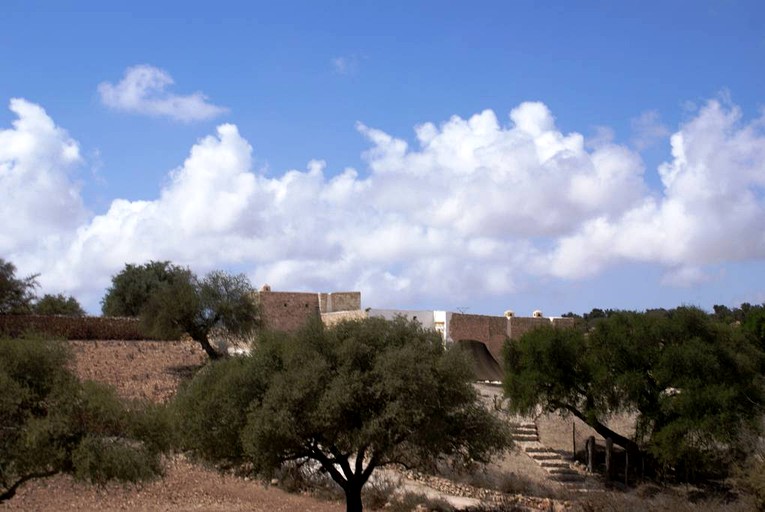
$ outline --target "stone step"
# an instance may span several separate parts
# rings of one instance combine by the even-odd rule
[[[533,459],[538,462],[549,461],[557,461],[562,460],[561,456],[557,453],[543,452],[527,452],[528,455]]]
[[[586,477],[580,474],[576,473],[568,473],[564,474],[551,474],[550,477],[552,480],[563,483],[581,483],[586,481]]]
[[[522,435],[538,435],[538,431],[535,429],[514,429],[512,432],[513,435],[521,434]]]
[[[556,452],[549,448],[542,446],[529,446],[524,448],[524,451],[529,454],[553,454],[559,457],[560,455]]]
[[[536,434],[532,435],[520,434],[514,434],[512,437],[514,441],[538,441],[539,438]]]
[[[567,475],[571,474],[576,475],[581,475],[573,469],[566,467],[552,467],[550,468],[545,468],[549,474],[554,475]]]
[[[566,462],[561,460],[538,460],[539,465],[544,468],[564,468],[571,469],[570,465]]]

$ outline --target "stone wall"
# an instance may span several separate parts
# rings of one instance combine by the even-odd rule
[[[495,316],[453,313],[448,326],[448,337],[455,342],[466,341],[478,341],[484,343],[492,357],[502,366],[502,348],[506,339],[516,340],[531,330],[543,326],[551,325],[562,328],[569,328],[574,326],[574,319],[569,318],[515,317],[510,318]]]
[[[535,328],[542,326],[548,326],[552,323],[549,318],[541,317],[511,317],[508,322],[508,336],[513,340],[517,340],[526,333]]]
[[[257,295],[266,329],[288,332],[293,332],[304,326],[311,318],[320,317],[319,297],[317,293],[260,291]]]
[[[145,340],[150,338],[143,333],[138,319],[122,317],[78,317],[54,315],[0,315],[0,336],[17,337],[29,332],[34,332],[50,336],[73,340]]]
[[[467,340],[480,341],[486,345],[490,353],[496,361],[501,362],[502,347],[509,334],[508,329],[508,319],[504,317],[495,316],[453,313],[449,323],[449,337],[456,342]]]
[[[368,314],[364,310],[356,309],[358,310],[332,312],[326,313],[321,313],[322,322],[327,326],[331,326],[345,320],[360,320],[368,317]]]
[[[319,301],[321,313],[327,313],[345,311],[353,311],[361,309],[361,292],[355,291],[350,292],[319,293]]]
[[[576,325],[576,321],[574,318],[566,317],[556,317],[552,319],[553,326],[561,328],[572,328]]]

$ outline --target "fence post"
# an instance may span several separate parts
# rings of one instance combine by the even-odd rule
[[[613,472],[614,472],[612,456],[613,454],[613,442],[610,437],[605,439],[605,453],[606,475],[607,479],[610,480],[613,478]]]
[[[576,432],[575,421],[572,421],[572,459],[576,461]]]
[[[593,473],[594,471],[595,446],[595,436],[590,436],[587,441],[586,445],[587,451],[587,468],[588,472]]]

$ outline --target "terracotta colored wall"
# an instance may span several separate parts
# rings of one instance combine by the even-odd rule
[[[502,366],[502,348],[506,339],[517,340],[524,334],[537,327],[550,325],[550,318],[516,317],[508,319],[504,317],[453,313],[449,325],[449,337],[456,342],[467,340],[479,341],[485,344],[490,353],[498,363]],[[567,318],[557,318],[552,320],[554,326],[564,328],[573,327],[575,320]]]
[[[320,314],[325,325],[330,326],[334,325],[344,320],[357,320],[367,318],[368,314],[364,310],[356,309],[358,310],[344,311],[340,311]]]
[[[135,318],[115,317],[76,317],[45,315],[0,315],[0,335],[14,337],[19,336],[28,331],[43,333],[52,336],[73,340],[141,340],[150,339],[141,330],[139,320]]]
[[[553,326],[561,328],[573,328],[575,325],[575,319],[567,317],[566,318],[562,317],[558,317],[553,319]]]
[[[504,317],[453,313],[449,325],[449,337],[456,342],[463,340],[472,340],[479,341],[484,343],[495,360],[501,362],[502,347],[508,333],[507,328],[507,319]]]
[[[293,332],[301,328],[309,319],[320,315],[319,299],[316,293],[260,291],[257,296],[261,307],[265,327],[269,329],[288,332]]]
[[[524,334],[535,328],[542,326],[550,326],[550,318],[516,317],[512,317],[510,320],[509,335],[511,339],[516,340],[520,338]]]
[[[319,296],[320,309],[321,313],[326,313],[344,311],[352,311],[361,309],[361,292],[355,291],[353,292],[342,292],[320,293]]]

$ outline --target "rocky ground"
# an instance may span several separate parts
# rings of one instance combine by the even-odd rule
[[[297,510],[327,512],[345,510],[342,502],[323,501],[310,496],[289,494],[276,487],[219,474],[214,471],[189,463],[182,456],[168,462],[165,479],[141,485],[125,485],[113,484],[100,488],[78,483],[65,475],[28,483],[12,500],[0,506],[0,510],[27,510],[48,511],[71,510],[107,512],[120,510],[143,511],[262,511]],[[142,341],[70,341],[75,357],[73,365],[79,377],[109,383],[125,398],[164,401],[171,397],[181,381],[189,376],[206,361],[206,355],[196,343],[189,340],[178,342]],[[477,475],[463,475],[449,479],[410,473],[399,476],[405,490],[448,501],[455,505],[475,505],[479,500],[486,503],[510,502],[522,510],[558,510],[566,507],[566,501],[559,496],[562,488],[548,489],[545,473],[523,453],[510,453]],[[505,494],[482,489],[490,481],[504,487]],[[486,388],[480,390],[486,400],[492,400],[498,389]],[[529,497],[523,494],[528,492],[556,497],[556,500]]]

